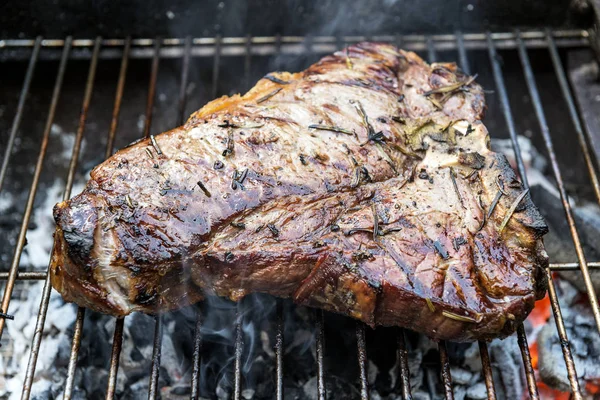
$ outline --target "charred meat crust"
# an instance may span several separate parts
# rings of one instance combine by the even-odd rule
[[[541,239],[548,227],[504,157],[490,151],[488,133],[480,121],[486,108],[482,88],[451,64],[426,64],[415,54],[377,43],[362,43],[324,58],[301,73],[273,72],[243,96],[220,97],[193,114],[183,127],[131,144],[94,169],[84,193],[55,207],[56,233],[50,272],[53,286],[68,300],[98,311],[121,316],[134,311],[153,313],[174,309],[199,301],[206,295],[226,296],[236,300],[253,291],[293,298],[295,302],[348,315],[372,325],[404,325],[435,338],[464,341],[506,336],[523,320],[546,289],[544,269],[548,262]]]

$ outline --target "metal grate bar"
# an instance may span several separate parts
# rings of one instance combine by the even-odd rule
[[[506,123],[513,146],[514,153],[517,164],[518,170],[521,180],[525,187],[529,187],[524,163],[522,159],[520,146],[518,142],[515,124],[508,98],[500,64],[499,57],[496,50],[496,45],[491,35],[488,31],[488,52],[498,93],[502,110],[505,116]]]
[[[42,298],[35,329],[23,387],[22,398],[26,400],[29,398],[32,383],[40,347],[51,288],[49,277],[47,273],[40,273],[44,275],[45,282],[42,293]],[[53,92],[49,111],[44,131],[42,144],[38,158],[34,175],[34,180],[39,182],[39,178],[47,147],[47,143],[52,124],[54,119],[68,60],[69,55],[71,48],[72,39],[70,36],[66,38]],[[30,189],[30,196],[32,196],[32,192],[37,190],[38,183],[36,181]],[[35,273],[24,273],[17,274],[25,279],[26,274],[33,274]]]
[[[446,400],[454,400],[453,388],[452,387],[452,379],[450,371],[450,364],[445,341],[440,341],[438,345],[440,357],[441,367],[441,376],[443,384],[444,393]]]
[[[440,354],[441,370],[441,375],[443,383],[444,388],[445,396],[447,400],[453,400],[454,398],[450,368],[449,364],[449,360],[446,349],[446,341],[440,341],[438,345]],[[427,44],[428,56],[428,60],[430,64],[436,62],[437,56],[436,51],[434,47],[433,41],[428,41]]]
[[[185,38],[139,38],[133,40],[132,45],[142,47],[153,47],[156,41],[160,41],[163,46],[176,46],[184,44]],[[456,42],[456,34],[436,34],[432,35],[410,34],[404,36],[407,42],[424,42],[428,36],[437,42]],[[553,31],[553,35],[558,39],[586,39],[590,37],[590,33],[586,30],[580,29],[558,29]],[[34,47],[35,41],[31,39],[8,39],[0,41],[0,48],[7,47]],[[542,29],[523,31],[521,36],[526,40],[545,40],[545,33]],[[464,37],[467,42],[478,42],[484,46],[487,39],[487,33],[465,33]],[[516,39],[514,32],[495,32],[491,33],[493,41],[502,42]],[[271,44],[277,41],[277,36],[255,36],[251,42],[258,45]],[[305,36],[279,36],[282,44],[296,44],[304,42]],[[217,41],[217,37],[197,37],[193,39],[193,45],[214,45]],[[226,37],[221,39],[224,45],[244,45],[247,37]],[[102,47],[116,47],[123,46],[125,39],[117,38],[103,39]],[[42,41],[42,47],[61,47],[65,44],[63,39],[46,39]],[[91,39],[77,39],[73,41],[73,47],[92,47],[95,41]],[[315,36],[314,40],[316,44],[334,43],[337,39],[333,36]],[[377,35],[372,37],[373,40],[385,42],[393,42],[397,35]],[[357,42],[366,40],[367,36],[355,35],[353,36],[343,36],[342,39],[347,42]]]
[[[93,56],[89,71],[81,114],[75,144],[73,150],[73,155],[67,179],[65,192],[63,201],[69,199],[75,176],[76,168],[78,162],[79,154],[89,108],[91,101],[96,71],[98,62],[101,43],[101,38],[97,37],[94,48]],[[70,400],[72,395],[76,365],[80,345],[85,313],[84,307],[78,307],[77,317],[75,324],[71,350],[64,392],[63,400]]]
[[[201,312],[197,309],[196,316],[196,321],[194,337],[193,348],[193,363],[191,395],[191,400],[198,400],[200,396],[200,364],[201,360],[202,340],[201,332],[202,322],[202,316]]]
[[[158,388],[158,382],[160,370],[161,351],[162,343],[162,318],[159,314],[156,318],[153,348],[153,353],[150,378],[148,400],[156,399],[159,393]],[[150,137],[150,133],[155,96],[156,86],[160,56],[160,42],[158,39],[155,44],[148,93],[146,112],[144,130],[144,138]]]
[[[156,316],[153,348],[152,363],[150,379],[149,385],[149,389],[148,400],[154,400],[159,398],[159,393],[158,382],[159,378],[162,344],[163,326],[162,315]]]
[[[178,125],[181,126],[185,123],[185,111],[187,96],[187,84],[189,72],[189,66],[190,58],[191,54],[192,42],[191,36],[186,37],[183,60],[182,72],[178,106]]]
[[[120,69],[115,98],[110,128],[108,136],[105,154],[106,160],[113,152],[113,146],[117,128],[124,89],[129,58],[130,50],[131,38],[128,36],[124,47]],[[116,386],[116,380],[118,375],[119,361],[122,345],[124,318],[117,318],[115,325],[115,329],[113,339],[113,343],[107,388],[106,399],[113,399],[115,394]]]
[[[460,31],[455,32],[456,38],[456,43],[458,51],[459,60],[460,66],[464,73],[471,76],[471,71],[468,60],[465,46],[463,33]]]
[[[426,43],[428,55],[428,59],[429,63],[435,63],[437,59],[435,45],[432,38],[430,36],[426,38]]]
[[[529,393],[531,400],[539,400],[539,395],[538,391],[530,353],[526,335],[525,330],[523,324],[520,324],[517,328],[518,345],[519,345],[523,361]]]
[[[17,109],[11,128],[8,141],[5,150],[4,155],[0,169],[0,192],[2,189],[8,165],[13,149],[15,139],[18,131],[29,90],[39,55],[43,37],[39,36],[35,40],[33,50],[29,62],[24,81],[19,98]],[[0,329],[1,334],[2,329]]]
[[[591,277],[587,266],[587,262],[575,223],[571,206],[569,202],[564,183],[551,137],[541,101],[527,52],[519,33],[517,32],[518,49],[526,80],[530,95],[532,99],[534,108],[540,127],[546,148],[548,152],[553,171],[561,198],[575,248],[588,295],[590,303],[598,331],[600,334],[600,308]],[[591,159],[589,159],[590,165],[592,171]],[[585,146],[585,142],[581,143]]]
[[[284,350],[283,346],[284,342],[283,328],[284,324],[283,313],[283,306],[281,300],[278,300],[277,305],[277,328],[275,342],[276,366],[276,400],[283,400],[284,393],[283,384],[283,354]]]
[[[576,109],[575,104],[558,52],[555,40],[550,30],[546,30],[548,45],[553,65],[564,97],[582,150],[597,200],[600,202],[600,185],[596,171],[585,137],[582,124]]]
[[[46,153],[49,136],[49,130],[44,132],[41,147],[25,209],[11,265],[9,271],[8,278],[2,300],[0,313],[8,314],[8,309],[16,280],[17,273],[21,255],[26,242],[26,234],[32,210],[44,158]],[[5,153],[0,171],[0,192],[2,189],[3,183],[17,132],[19,127],[29,89],[33,76],[40,49],[41,37],[38,37],[31,57],[17,107],[17,112],[14,118]],[[4,316],[0,320],[0,339],[6,322]]]
[[[211,98],[215,99],[217,98],[218,86],[219,74],[221,51],[221,37],[222,36],[218,35],[215,37],[214,48],[213,70],[212,81],[212,85]]]
[[[109,158],[113,154],[114,140],[115,138],[119,120],[120,109],[123,95],[129,59],[131,40],[129,36],[126,40],[123,52],[119,75],[112,116],[105,154],[105,158]]]
[[[500,65],[493,40],[488,36],[490,60],[492,64],[496,86],[499,94],[507,125],[514,127],[514,121],[512,116]],[[557,316],[557,328],[560,324],[563,329],[558,329],[561,342],[567,345],[563,346],[563,354],[565,358],[565,362],[573,367],[568,376],[575,377],[574,363],[568,344],[568,340],[562,317],[559,322]],[[550,288],[549,292],[551,302],[555,316],[560,315],[560,309],[556,295],[556,291]],[[518,161],[519,171],[524,170],[524,166],[518,146],[517,138],[511,134],[511,138],[516,155],[518,154],[517,163]],[[528,385],[535,381],[534,375],[529,373],[534,372],[527,364],[524,369],[527,375]],[[521,177],[524,187],[529,188],[528,182],[524,173]],[[579,393],[578,385],[575,378],[575,383],[577,386],[572,387],[575,394]],[[554,286],[551,282],[549,286]],[[531,386],[528,391],[532,391]],[[549,269],[546,273],[550,274]]]
[[[402,395],[405,400],[412,400],[410,377],[410,373],[408,363],[408,353],[406,345],[405,330],[401,328],[398,329],[397,342],[398,347],[397,352],[397,357],[399,365],[400,375],[400,380]]]
[[[361,385],[360,390],[361,400],[368,400],[369,398],[367,375],[367,356],[365,338],[365,325],[361,322],[356,322],[356,333],[358,353],[358,357],[360,385]]]
[[[17,272],[17,276],[16,279],[19,280],[43,280],[46,278],[47,274],[46,272]],[[0,280],[4,280],[8,279],[9,273],[10,272],[1,272],[0,275]]]
[[[322,310],[318,310],[315,312],[316,316],[316,347],[317,369],[317,382],[318,400],[325,400],[326,398],[325,382],[324,377],[324,315]]]
[[[496,394],[494,385],[493,376],[489,354],[486,342],[480,340],[478,343],[484,376],[485,383],[489,400],[496,400]]]
[[[65,386],[63,400],[69,400],[72,398],[77,360],[80,347],[85,315],[85,308],[81,307],[78,307],[77,315],[74,329],[74,333],[72,343]]]
[[[478,341],[484,376],[488,397],[491,400],[495,400],[496,396],[490,359],[486,341]],[[468,75],[470,75],[470,68],[466,50],[464,44],[462,32],[458,31],[457,30],[456,35],[459,59],[461,69]]]
[[[235,349],[234,379],[234,393],[233,400],[241,400],[242,385],[241,378],[241,372],[242,356],[244,343],[242,326],[243,322],[243,314],[241,308],[241,301],[237,303],[236,316],[236,326]]]
[[[106,396],[107,400],[114,398],[116,389],[116,383],[123,337],[124,318],[117,318],[115,324],[115,332],[114,330],[112,349]]]

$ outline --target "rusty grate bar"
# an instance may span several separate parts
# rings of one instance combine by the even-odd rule
[[[243,331],[242,326],[243,324],[242,301],[237,303],[236,312],[236,321],[235,352],[234,375],[234,391],[233,400],[241,400],[242,385],[241,378],[242,360],[242,356],[244,344]]]
[[[115,322],[115,328],[113,338],[111,357],[109,371],[106,399],[113,399],[115,395],[118,370],[123,337],[124,318],[117,318]]]
[[[356,331],[358,354],[359,374],[360,382],[360,392],[361,400],[369,400],[367,374],[367,356],[365,338],[365,325],[361,322],[356,322]]]
[[[600,308],[591,277],[587,265],[587,263],[580,238],[576,227],[572,209],[568,199],[562,176],[548,126],[543,108],[527,52],[519,32],[517,31],[518,50],[530,95],[532,99],[536,115],[539,123],[545,146],[549,154],[551,164],[561,198],[575,248],[591,306],[597,328],[600,334]],[[593,172],[593,166],[590,158],[588,166]],[[585,142],[581,143],[585,146]]]
[[[44,132],[41,148],[26,206],[19,233],[11,265],[9,271],[8,278],[2,300],[0,311],[3,315],[8,315],[8,309],[16,280],[17,273],[21,255],[26,242],[26,234],[27,228],[33,207],[43,161],[45,157],[49,135],[49,129],[48,132]],[[15,139],[22,117],[23,111],[35,69],[39,54],[41,41],[41,37],[38,37],[35,42],[35,46],[30,59],[22,89],[19,98],[16,114],[14,118],[4,156],[0,170],[0,190],[1,192],[9,160],[13,149]],[[0,317],[0,339],[4,330],[5,322],[5,317]]]
[[[284,342],[283,328],[284,324],[283,313],[283,306],[281,300],[278,300],[277,307],[277,322],[275,342],[276,366],[276,400],[283,400],[284,393],[283,384],[283,354],[284,350],[283,346]]]
[[[596,171],[587,144],[583,130],[582,124],[576,109],[574,100],[559,56],[557,47],[551,31],[546,29],[548,46],[555,72],[573,124],[573,126],[577,135],[586,164],[597,200],[600,202],[600,185]]]
[[[151,372],[150,377],[148,399],[150,400],[154,400],[159,398],[159,393],[160,393],[158,385],[160,366],[162,347],[163,323],[161,314],[156,317],[154,336],[153,350]]]
[[[406,346],[405,330],[399,327],[397,337],[397,359],[399,364],[400,376],[400,380],[402,395],[405,400],[409,400],[412,399],[410,379],[410,373],[408,363],[408,352]]]
[[[52,95],[50,108],[44,130],[42,143],[39,155],[29,196],[33,196],[38,187],[40,174],[45,156],[51,127],[53,123],[65,73],[71,46],[72,38],[67,36],[65,43]],[[22,395],[22,399],[28,399],[30,391],[40,346],[47,308],[51,289],[49,278],[47,273],[43,273],[44,276],[40,279],[45,279],[44,287],[42,293],[42,299],[34,333],[32,346],[26,372]],[[20,277],[27,273],[21,273]],[[10,273],[8,273],[7,278],[9,277]]]
[[[81,307],[78,307],[76,321],[74,327],[74,331],[72,343],[65,386],[63,400],[70,400],[72,397],[74,385],[74,381],[78,356],[82,337],[83,326],[85,315],[85,308]]]
[[[114,137],[115,139],[119,119],[120,111],[126,78],[130,52],[131,38],[127,36],[123,52],[113,110],[105,154],[105,158],[109,158],[113,151]],[[115,394],[121,348],[122,348],[123,332],[124,318],[117,318],[115,325],[115,329],[113,337],[113,344],[109,369],[109,376],[108,378],[106,400],[113,399]]]
[[[316,347],[317,369],[317,394],[318,400],[326,400],[326,396],[324,372],[324,315],[322,310],[315,311],[316,319],[315,327],[316,329]]]
[[[193,363],[191,395],[191,400],[197,400],[200,396],[200,364],[201,360],[202,340],[201,332],[202,324],[202,317],[201,312],[197,309],[196,316],[196,321],[194,337],[193,348]]]
[[[523,361],[529,394],[532,400],[539,400],[539,395],[538,391],[530,353],[526,335],[525,330],[523,324],[521,324],[517,327],[517,331],[518,345],[519,345]]]
[[[449,359],[446,348],[446,342],[442,340],[438,344],[439,353],[441,366],[441,376],[443,384],[445,397],[448,400],[453,400],[454,396],[452,384],[452,379],[450,369],[450,364]],[[433,63],[437,61],[437,56],[435,46],[432,40],[427,40],[428,62]]]
[[[496,395],[493,378],[491,363],[487,346],[486,342],[480,340],[478,343],[484,376],[485,383],[488,397],[489,400],[496,400]]]
[[[8,141],[5,150],[4,155],[0,169],[0,191],[1,193],[9,162],[13,149],[15,140],[20,124],[22,118],[23,112],[33,77],[39,54],[42,42],[42,37],[38,36],[35,40],[34,45],[26,72],[24,82],[20,94],[16,113],[12,123]],[[0,329],[1,334],[2,329]]]
[[[438,344],[439,353],[441,365],[441,376],[446,400],[454,400],[454,395],[452,385],[452,379],[450,369],[450,363],[449,358],[447,353],[446,342],[442,340]]]
[[[150,378],[148,400],[156,399],[159,394],[158,387],[158,382],[160,370],[160,365],[162,341],[162,318],[159,314],[156,318],[153,348],[153,353]],[[144,138],[151,137],[150,132],[155,98],[156,86],[160,57],[161,41],[157,40],[154,47],[154,55],[152,63],[147,102],[144,130]]]
[[[47,272],[25,271],[21,272],[18,272],[16,279],[18,281],[33,280],[43,280],[47,277]],[[569,263],[553,263],[549,264],[549,269],[552,271],[580,271],[579,263],[575,262]],[[591,262],[588,262],[588,268],[595,270],[600,268],[600,261],[595,261]],[[8,279],[9,272],[0,272],[0,281]]]
[[[496,395],[490,358],[486,341],[479,341],[478,343],[482,364],[482,368],[488,396],[488,399],[492,400],[496,400]],[[470,69],[467,52],[464,46],[464,42],[462,32],[458,31],[456,35],[457,44],[460,66],[467,75],[470,75]]]

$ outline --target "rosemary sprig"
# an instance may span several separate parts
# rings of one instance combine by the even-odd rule
[[[449,167],[450,171],[450,175],[454,189],[462,207],[465,208],[462,196],[460,193],[456,180],[454,168],[453,167]]]
[[[134,205],[128,193],[127,195],[126,193],[125,198],[128,206],[133,209],[134,207]]]
[[[150,159],[154,159],[154,155],[153,154],[147,146],[145,149],[145,150],[148,155]]]
[[[308,126],[309,129],[314,129],[330,131],[347,134],[348,135],[354,135],[354,132],[335,126],[330,126],[317,124],[313,124]]]
[[[465,81],[458,82],[454,84],[449,85],[428,91],[423,93],[424,96],[429,96],[433,94],[439,94],[452,93],[463,87],[471,84],[476,78],[477,74],[476,74]]]
[[[275,226],[274,224],[267,224],[268,229],[269,229],[274,237],[278,237],[279,235],[279,231]]]
[[[366,127],[368,135],[367,140],[359,146],[363,146],[369,142],[380,143],[384,143],[384,137],[383,132],[375,132],[374,128],[370,123],[367,115],[360,101],[355,101],[354,103],[358,113],[361,117],[363,121],[363,125]]]
[[[520,203],[527,194],[529,191],[529,189],[525,189],[515,200],[507,212],[500,226],[499,231],[501,233],[508,223],[513,214]]]
[[[498,203],[500,199],[503,194],[502,191],[499,190],[496,194],[491,204],[487,214],[487,218],[490,219],[494,211],[494,210]]]
[[[425,300],[430,311],[433,313],[435,312],[435,308],[433,303],[430,298],[425,298]]]
[[[458,321],[462,322],[477,323],[477,320],[471,317],[457,314],[447,311],[443,310],[445,311],[442,311],[442,315],[448,318]]]
[[[278,88],[268,94],[258,99],[256,102],[259,104],[269,99],[274,96],[282,90],[282,88]]]
[[[270,74],[268,74],[263,77],[275,83],[280,84],[288,84],[291,82],[282,80]]]
[[[211,194],[205,186],[201,181],[198,181],[197,184],[207,197],[211,198]]]
[[[379,218],[377,212],[375,203],[374,202],[371,204],[371,208],[373,215],[373,221],[374,219],[373,226],[373,240],[377,242],[377,237],[379,234]]]
[[[163,154],[162,151],[158,145],[158,143],[157,143],[154,135],[150,135],[151,141],[152,144],[154,148],[158,155],[162,155]]]
[[[353,64],[349,55],[348,48],[346,48],[345,57],[346,65],[348,69],[353,69]]]
[[[246,227],[244,223],[240,222],[230,222],[230,225],[233,227],[240,229],[245,229]]]
[[[247,176],[248,171],[247,167],[243,172],[239,173],[237,169],[233,171],[232,178],[232,182],[231,186],[233,190],[237,190],[239,187],[241,190],[245,190],[245,188],[243,184]]]
[[[437,251],[444,260],[447,260],[449,257],[448,253],[444,247],[440,242],[436,240],[436,241],[433,242],[434,249]]]
[[[232,154],[234,150],[234,144],[235,146],[233,135],[233,131],[229,129],[226,144],[226,148],[222,153],[222,157],[226,157]]]

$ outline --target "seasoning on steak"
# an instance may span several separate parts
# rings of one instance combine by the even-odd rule
[[[415,54],[385,44],[362,43],[328,56],[301,73],[276,72],[264,77],[247,95],[217,98],[192,115],[184,126],[130,145],[94,169],[83,193],[55,207],[56,238],[51,267],[52,284],[66,300],[105,313],[121,316],[137,311],[153,313],[180,308],[199,301],[206,295],[220,295],[236,300],[254,291],[292,298],[297,303],[349,315],[368,324],[405,326],[435,338],[466,341],[509,335],[545,293],[544,269],[548,262],[541,238],[548,228],[504,156],[491,152],[487,130],[481,122],[485,106],[482,88],[450,64],[427,64]]]

